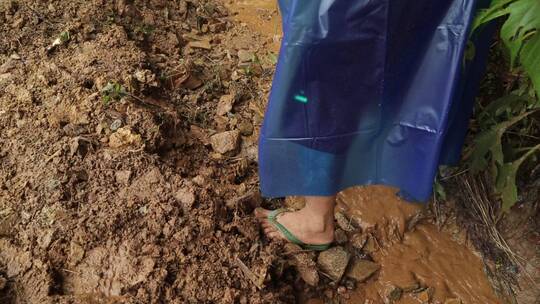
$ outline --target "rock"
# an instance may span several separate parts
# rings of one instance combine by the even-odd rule
[[[176,192],[174,196],[177,200],[181,203],[184,210],[187,211],[191,210],[192,207],[195,202],[196,198],[193,190],[189,188],[182,188]]]
[[[329,249],[320,253],[317,262],[322,271],[330,277],[333,281],[339,281],[343,275],[348,264],[350,257],[349,253],[341,246],[337,246]]]
[[[180,85],[188,89],[193,90],[198,88],[203,85],[203,81],[196,76],[194,75],[189,75]]]
[[[429,303],[430,299],[430,294],[428,289],[425,289],[425,290],[417,294],[416,296],[421,303]]]
[[[389,293],[386,298],[390,302],[388,303],[393,303],[401,299],[403,292],[403,290],[402,289],[398,287],[394,287]]]
[[[219,153],[224,154],[230,152],[234,152],[238,148],[240,141],[240,135],[239,131],[235,130],[233,131],[228,131],[220,133],[214,135],[210,137],[211,144],[214,150]]]
[[[47,250],[47,249],[50,245],[52,242],[55,231],[54,229],[48,229],[42,232],[44,233],[40,235],[37,240],[38,244],[42,249]]]
[[[378,250],[378,246],[373,236],[371,235],[369,235],[363,248],[363,251],[368,254],[372,254]]]
[[[341,295],[345,294],[346,292],[347,294],[347,290],[346,287],[342,286],[339,286],[337,290],[337,293]]]
[[[243,136],[249,136],[253,134],[253,126],[250,122],[246,121],[243,122],[242,122],[238,125],[238,129]]]
[[[115,133],[111,134],[109,138],[109,146],[112,148],[118,148],[126,146],[138,146],[142,144],[142,139],[140,135],[132,132],[130,128],[126,126],[118,129]]]
[[[376,272],[380,269],[380,265],[371,261],[365,260],[355,260],[351,267],[347,272],[346,276],[350,278],[354,279],[358,282],[362,282],[366,280]]]
[[[444,303],[445,304],[462,304],[462,301],[459,299],[446,299]]]
[[[242,63],[250,62],[253,60],[254,56],[254,54],[253,53],[246,50],[240,49],[237,54],[239,59],[239,62]]]
[[[139,82],[143,84],[147,84],[151,86],[158,86],[158,83],[157,83],[155,74],[151,71],[146,69],[144,70],[137,70],[134,74],[135,79]]]
[[[209,26],[209,30],[214,33],[219,32],[226,30],[227,24],[224,22],[219,22],[221,23],[210,24]]]
[[[293,259],[295,260],[294,264],[300,276],[308,285],[313,286],[317,286],[319,281],[319,275],[316,267],[316,263],[314,262],[313,258],[308,255],[310,254],[303,253],[295,255]]]
[[[212,47],[209,40],[202,40],[200,41],[192,41],[187,44],[189,48],[196,48],[209,50],[213,48]]]
[[[361,250],[367,242],[368,236],[367,234],[357,233],[358,234],[354,234],[351,238],[351,245],[355,248]]]
[[[235,101],[235,97],[236,96],[228,94],[230,95],[225,95],[221,96],[219,103],[218,102],[216,113],[221,116],[226,114],[232,110]]]
[[[343,213],[339,212],[338,211],[335,215],[335,218],[337,222],[339,227],[345,231],[350,232],[355,232],[359,230],[358,228],[354,226],[353,221],[345,216]]]
[[[300,276],[307,284],[313,286],[317,286],[319,280],[319,276],[316,265],[315,260],[314,262],[315,254],[312,252],[308,252],[304,251],[301,247],[295,244],[289,243],[284,244],[284,249],[287,255],[291,257],[288,261],[293,265],[294,265]]]
[[[335,233],[335,241],[336,243],[341,245],[346,243],[348,240],[348,238],[344,230],[338,228],[337,230],[336,228],[334,235]]]
[[[132,174],[132,171],[128,170],[121,170],[115,172],[115,176],[116,182],[120,184],[126,185],[128,184]]]
[[[349,290],[354,290],[356,287],[356,282],[354,280],[350,279],[346,279],[344,283],[345,287]]]
[[[6,289],[5,288],[7,284],[7,279],[0,275],[0,290]]]

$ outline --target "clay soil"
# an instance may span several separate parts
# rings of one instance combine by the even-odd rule
[[[341,246],[353,259],[382,264],[382,270],[363,285],[351,279],[333,280],[316,265],[317,257],[264,239],[251,213],[256,206],[277,207],[281,200],[263,200],[258,194],[256,143],[274,68],[279,36],[262,34],[238,20],[223,3],[208,0],[62,1],[5,0],[0,2],[0,221],[0,303],[289,303],[326,301],[357,303],[439,303],[459,297],[465,303],[499,303],[482,271],[481,259],[468,248],[426,223],[413,230],[422,214],[421,209],[394,198],[394,190],[385,188],[361,189],[342,195],[343,216],[356,225],[351,231],[340,231]],[[409,273],[403,287],[390,270],[401,271],[395,261],[433,252],[439,258],[402,271]],[[360,197],[378,197],[391,214],[374,219],[364,214]],[[277,10],[256,12],[262,20],[277,21]],[[442,245],[455,253],[449,256],[431,246]],[[443,266],[446,258],[462,260],[450,267]],[[460,276],[440,278],[456,271],[453,266],[463,270]],[[365,243],[375,242],[383,247],[364,248]],[[279,32],[276,24],[271,31]]]

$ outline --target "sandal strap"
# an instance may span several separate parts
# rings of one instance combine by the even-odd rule
[[[282,214],[288,212],[292,212],[292,210],[285,208],[280,208],[269,213],[267,217],[269,222],[284,235],[287,240],[302,247],[306,246],[307,244],[298,239],[295,235],[290,232],[287,228],[277,221],[277,217]]]
[[[285,208],[280,208],[269,213],[267,217],[268,221],[277,229],[283,234],[288,241],[294,244],[298,245],[304,249],[309,250],[320,251],[324,251],[330,247],[331,243],[318,245],[312,244],[307,244],[298,239],[295,235],[290,232],[287,228],[277,221],[277,217],[282,214],[288,212],[292,212],[293,210]]]

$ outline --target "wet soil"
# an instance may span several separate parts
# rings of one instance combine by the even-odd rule
[[[346,276],[333,281],[321,269],[322,257],[268,241],[262,236],[251,213],[256,206],[274,207],[283,203],[279,200],[265,201],[258,196],[256,144],[280,39],[278,8],[272,1],[101,1],[1,1],[0,7],[0,94],[0,303],[289,303],[326,301],[332,303],[442,303],[454,299],[463,303],[499,303],[483,273],[483,265],[457,228],[442,232],[425,218],[421,207],[400,201],[389,187],[357,187],[340,195],[340,247],[334,251],[351,259],[344,264],[335,263],[333,254],[325,254],[334,267],[350,268],[356,261],[369,261],[376,271],[360,281]]]

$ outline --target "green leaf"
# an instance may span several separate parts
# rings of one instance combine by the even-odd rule
[[[520,55],[520,59],[526,72],[527,72],[532,81],[537,93],[538,98],[540,99],[540,29],[524,46],[522,51]],[[537,16],[540,21],[540,11]]]
[[[487,168],[488,162],[487,156],[490,153],[495,166],[499,166],[504,164],[504,155],[502,149],[502,136],[506,130],[537,110],[533,110],[514,117],[513,118],[498,124],[487,130],[479,134],[474,144],[473,152],[471,155],[469,165],[473,173],[477,173]]]
[[[485,9],[479,11],[473,23],[472,30],[471,32],[475,32],[479,27],[491,21],[500,17],[508,14],[509,13],[503,8],[510,3],[517,0],[494,0],[489,8]]]
[[[473,152],[470,159],[470,167],[473,173],[477,173],[486,169],[488,162],[486,157],[489,152],[500,142],[498,133],[495,128],[486,131],[480,134],[475,141],[474,148]]]
[[[525,70],[531,79],[535,88],[538,97],[540,98],[540,0],[494,0],[490,7],[479,12],[473,24],[472,33],[484,24],[503,16],[508,16],[501,29],[501,37],[510,54],[511,67],[515,67],[518,61],[522,64]]]
[[[540,144],[530,149],[520,158],[513,162],[504,164],[499,168],[496,183],[496,190],[501,196],[502,203],[502,207],[503,213],[507,211],[517,202],[518,198],[516,182],[516,177],[519,169],[526,159],[533,155],[535,152],[540,151]]]
[[[510,3],[503,11],[507,11],[508,18],[501,28],[501,37],[510,51],[512,67],[513,67],[527,37],[530,37],[531,31],[537,31],[540,27],[540,1],[536,0],[517,0]]]
[[[447,197],[446,192],[442,184],[437,180],[435,180],[434,187],[434,191],[437,197],[441,198],[442,200],[446,200]]]

